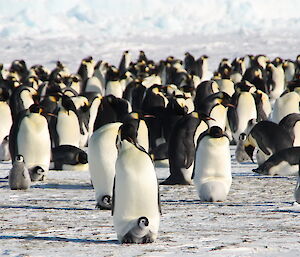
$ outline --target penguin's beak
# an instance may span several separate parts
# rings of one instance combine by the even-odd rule
[[[247,145],[249,146],[245,146],[245,151],[251,159],[254,164],[253,155],[253,154],[255,147],[251,145]]]
[[[225,105],[228,107],[232,107],[235,108],[236,106],[230,103]]]

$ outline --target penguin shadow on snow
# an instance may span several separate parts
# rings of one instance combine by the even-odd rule
[[[49,183],[47,184],[36,184],[31,186],[31,188],[35,188],[50,189],[58,189],[75,190],[83,189],[88,190],[93,189],[92,185],[88,184],[63,184],[53,183]]]
[[[92,208],[85,208],[67,207],[52,207],[34,206],[27,205],[23,206],[4,205],[0,205],[0,209],[22,209],[39,210],[58,210],[71,211],[69,210],[76,211],[93,211],[96,209]]]
[[[67,242],[73,243],[92,244],[119,244],[118,240],[98,240],[86,239],[72,238],[58,237],[54,236],[52,237],[32,236],[8,236],[2,235],[4,236],[0,236],[0,240],[8,240],[15,239],[29,241],[35,240],[38,241],[60,242],[64,242],[69,243]]]

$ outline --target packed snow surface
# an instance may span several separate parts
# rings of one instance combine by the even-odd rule
[[[157,242],[145,245],[121,245],[117,242],[110,212],[95,209],[94,191],[91,186],[88,172],[50,171],[47,181],[34,184],[28,191],[11,191],[5,178],[11,166],[10,162],[0,163],[0,256],[189,256],[299,256],[300,247],[299,240],[299,221],[300,207],[294,203],[293,192],[296,182],[296,177],[272,177],[255,175],[251,170],[258,165],[249,163],[237,165],[232,153],[232,164],[233,182],[227,201],[220,203],[201,203],[193,186],[160,186],[163,213]],[[59,59],[76,72],[81,59],[89,55],[93,56],[95,60],[104,60],[117,65],[124,50],[131,50],[134,59],[142,48],[148,57],[156,61],[171,55],[181,59],[187,51],[198,57],[203,54],[209,55],[209,69],[213,73],[222,57],[232,58],[249,54],[265,54],[272,58],[279,56],[285,59],[294,59],[299,54],[300,2],[295,0],[278,1],[274,0],[242,0],[238,1],[222,0],[191,0],[187,1],[173,0],[152,1],[148,0],[115,0],[111,1],[97,0],[66,0],[62,1],[54,0],[0,0],[0,62],[8,68],[13,59],[24,59],[29,65],[42,64],[51,69]],[[157,168],[157,174],[160,181],[167,177],[169,173],[168,168]]]

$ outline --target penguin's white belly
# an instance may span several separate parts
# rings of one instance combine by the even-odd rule
[[[204,137],[197,148],[195,162],[195,166],[194,183],[197,189],[200,199],[207,201],[212,197],[213,201],[221,201],[225,200],[230,188],[232,180],[231,171],[231,159],[229,145],[229,140],[224,137],[218,139],[212,138]]]
[[[295,137],[293,145],[294,147],[299,146],[300,146],[300,121],[296,122],[296,123],[293,130],[294,130]]]
[[[290,165],[287,161],[283,161],[278,164],[279,165],[274,166],[269,169],[269,175],[275,176],[276,175],[282,176],[297,175],[298,173],[299,167],[298,163],[297,165]]]
[[[220,104],[216,106],[215,106],[212,110],[209,116],[215,120],[210,120],[208,121],[209,127],[216,126],[220,127],[223,130],[225,130],[226,123],[227,117],[227,108]]]
[[[79,123],[78,119],[76,115],[73,111],[69,111],[69,115],[66,111],[60,111],[57,118],[57,125],[56,127],[59,138],[59,145],[67,145],[65,144],[72,145],[78,147],[79,147],[80,139],[80,130]]]
[[[245,92],[240,95],[237,106],[237,113],[238,119],[237,130],[234,134],[234,138],[237,142],[239,139],[239,135],[244,132],[247,128],[249,120],[255,119],[256,121],[257,117],[257,112],[255,102],[253,97],[251,93],[247,92]]]
[[[274,105],[273,110],[272,118],[273,122],[278,123],[280,122],[282,118],[283,118],[287,115],[293,113],[299,113],[299,103],[300,99],[299,95],[295,92],[291,92],[277,99]]]
[[[25,117],[22,121],[20,125],[17,137],[18,150],[18,154],[23,155],[27,169],[28,168],[36,166],[40,166],[46,171],[49,169],[51,152],[51,146],[50,137],[49,133],[48,126],[46,119],[38,114],[31,114],[30,117]]]
[[[112,196],[112,192],[115,174],[115,164],[117,157],[116,138],[118,133],[119,127],[123,123],[117,122],[105,125],[101,127],[93,133],[89,140],[88,147],[88,157],[89,169],[95,193],[97,203],[101,202],[103,196],[107,195]]]
[[[114,198],[115,199],[113,220],[115,228],[119,238],[123,237],[132,227],[132,222],[135,222],[140,217],[144,216],[148,218],[149,222],[149,229],[152,233],[157,234],[159,225],[158,193],[158,185],[155,170],[151,159],[143,152],[138,149],[134,145],[130,146],[118,156],[116,163],[115,193]],[[123,141],[123,144],[131,144]]]
[[[0,102],[0,139],[0,145],[3,140],[5,136],[9,135],[10,130],[12,123],[12,118],[10,109],[9,105],[5,102]]]
[[[137,140],[140,145],[148,152],[149,150],[149,141],[148,128],[146,124],[143,120],[140,120],[138,132]]]
[[[195,132],[194,139],[194,143],[196,147],[197,143],[198,138],[200,135],[202,133],[208,129],[208,126],[206,122],[202,121],[201,121],[197,128]]]

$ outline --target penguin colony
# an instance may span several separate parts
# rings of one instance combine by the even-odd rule
[[[159,191],[154,165],[166,163],[170,169],[170,175],[161,185],[194,185],[201,200],[210,202],[225,201],[232,183],[230,151],[229,144],[237,144],[235,155],[237,162],[257,161],[258,167],[252,171],[266,175],[299,175],[300,143],[300,55],[294,60],[284,60],[278,57],[273,60],[264,55],[238,57],[231,61],[224,57],[210,79],[208,72],[208,56],[204,55],[197,59],[188,52],[182,61],[171,56],[156,63],[142,51],[134,62],[129,51],[125,51],[117,68],[102,60],[97,62],[91,57],[83,58],[76,74],[72,74],[62,62],[57,61],[55,68],[51,71],[41,65],[35,65],[29,68],[24,60],[16,60],[7,68],[0,64],[0,161],[12,161],[12,168],[9,173],[9,188],[27,190],[33,182],[45,180],[50,169],[89,170],[92,184],[95,191],[96,207],[105,210],[112,210],[113,220],[118,239],[122,243],[151,243],[157,238],[161,213]],[[300,203],[299,177],[294,194],[296,201]]]

